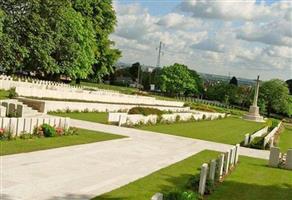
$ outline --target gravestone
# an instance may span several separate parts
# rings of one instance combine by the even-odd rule
[[[277,147],[272,147],[270,150],[269,162],[269,166],[274,167],[278,167],[280,154],[280,149]]]
[[[286,157],[286,168],[290,170],[292,170],[292,149],[288,149],[288,151]]]
[[[3,105],[6,109],[6,116],[8,116],[9,112],[9,106],[7,102],[2,102],[2,107]]]
[[[233,168],[234,166],[234,162],[235,158],[236,148],[234,147],[230,149],[230,168]]]
[[[216,167],[216,160],[212,160],[210,164],[209,180],[210,179],[213,183],[215,179]]]
[[[206,179],[207,179],[208,169],[208,164],[206,163],[204,163],[201,168],[200,178],[199,187],[198,191],[200,195],[204,195],[205,191]]]
[[[6,113],[7,111],[6,107],[2,106],[0,106],[0,116],[2,117],[6,117]]]
[[[219,169],[218,167],[219,171],[219,179],[221,179],[223,175],[224,163],[224,159],[225,155],[223,154],[222,153],[219,157],[219,163],[218,161]]]
[[[249,134],[245,134],[244,145],[245,146],[247,146],[249,143],[250,135]]]
[[[163,194],[161,193],[157,193],[153,196],[152,196],[151,200],[163,200]]]
[[[23,106],[19,104],[18,106],[17,104],[16,115],[18,117],[22,117],[23,113]]]
[[[234,162],[235,166],[237,164],[239,159],[240,145],[238,144],[236,144],[236,148],[235,159],[235,164]]]
[[[16,117],[16,108],[14,103],[10,103],[9,105],[9,109],[8,116],[12,117]]]
[[[225,153],[224,168],[224,173],[225,175],[228,174],[229,170],[230,154],[230,151],[228,151]]]

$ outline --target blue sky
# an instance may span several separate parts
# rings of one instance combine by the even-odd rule
[[[264,1],[244,0],[175,0],[114,0],[118,23],[115,33],[110,36],[122,53],[121,62],[131,63],[138,62],[147,65],[155,66],[157,61],[157,53],[156,48],[161,40],[165,44],[164,49],[165,53],[161,60],[161,67],[172,64],[176,62],[184,64],[199,72],[220,74],[225,75],[229,74],[246,78],[254,78],[259,74],[265,80],[273,78],[288,79],[292,77],[292,5],[291,1],[268,0]]]

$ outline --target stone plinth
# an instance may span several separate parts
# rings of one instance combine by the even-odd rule
[[[259,107],[257,106],[250,106],[249,112],[245,115],[243,117],[244,119],[252,121],[261,122],[265,122],[263,118],[259,113]]]

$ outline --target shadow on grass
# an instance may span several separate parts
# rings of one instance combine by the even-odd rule
[[[233,181],[226,181],[217,187],[214,193],[206,197],[208,198],[205,199],[212,200],[265,200],[269,199],[270,200],[291,200],[292,198],[292,181],[291,179],[291,184],[286,183],[271,185],[261,185],[255,184],[241,183]]]

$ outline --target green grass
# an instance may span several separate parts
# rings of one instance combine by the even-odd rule
[[[52,115],[64,117],[69,117],[73,119],[82,120],[93,122],[107,124],[108,120],[108,113],[104,113],[92,112],[85,113],[79,112],[81,113],[73,112],[71,113],[49,113]]]
[[[81,82],[81,85],[87,87],[95,87],[99,89],[110,90],[116,91],[121,93],[128,94],[133,94],[139,91],[137,90],[139,89],[135,88],[127,87],[111,85],[107,84],[96,83],[86,82]]]
[[[292,172],[287,170],[267,167],[267,162],[269,161],[259,159],[244,157],[240,157],[240,163],[233,173],[223,182],[207,200],[292,200]]]
[[[55,148],[74,145],[82,144],[91,143],[109,140],[116,139],[124,138],[123,136],[98,132],[82,129],[78,129],[78,135],[65,136],[59,137],[45,138],[23,139],[19,139],[8,141],[0,141],[1,148],[0,155],[4,155],[29,152],[35,151]]]
[[[279,142],[279,146],[282,152],[286,152],[290,147],[292,150],[292,126],[290,126],[286,125],[284,130],[280,135]]]
[[[163,133],[180,136],[211,141],[229,144],[234,144],[242,142],[244,139],[244,135],[248,133],[252,133],[258,130],[265,125],[261,123],[252,122],[233,117],[229,117],[224,119],[218,120],[209,121],[191,122],[180,123],[168,124],[163,124],[144,126],[138,127],[138,128],[151,131]]]
[[[267,161],[263,160],[240,156],[240,162],[236,169],[228,176],[224,182],[217,186],[215,192],[206,198],[210,200],[267,200],[291,200],[292,192],[292,173],[287,170],[273,168],[267,167]],[[195,175],[199,173],[198,169],[203,163],[215,158],[219,154],[216,152],[208,151],[204,151],[182,161],[160,170],[120,188],[95,198],[93,200],[149,200],[151,196],[158,192],[167,192],[176,188],[186,190],[185,186],[190,176]]]
[[[9,98],[9,91],[4,90],[0,90],[0,100],[7,99]]]
[[[190,176],[199,173],[196,169],[200,167],[202,163],[209,161],[211,159],[216,157],[219,154],[215,152],[204,151],[204,152],[198,154],[180,162],[155,172],[150,175],[140,179],[127,185],[98,197],[94,198],[94,200],[150,200],[153,195],[158,192],[165,192],[170,190],[176,187],[183,188]]]

